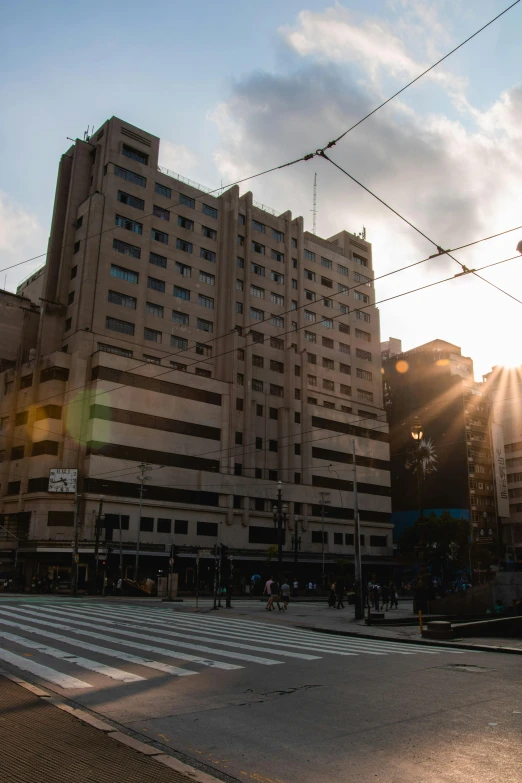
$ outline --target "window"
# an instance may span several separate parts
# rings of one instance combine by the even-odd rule
[[[350,354],[350,346],[346,344],[340,342],[339,345],[339,351],[342,353],[346,354]]]
[[[360,339],[364,340],[368,342],[371,342],[371,334],[365,331],[364,331],[357,328],[355,330],[355,336]]]
[[[196,354],[205,356],[210,357],[212,356],[212,347],[208,345],[200,343],[196,343],[195,347],[196,353]]]
[[[205,369],[198,367],[196,367],[195,372],[196,375],[202,377],[211,378],[212,374],[210,370]]]
[[[341,405],[341,411],[345,413],[352,413],[352,408],[344,405]]]
[[[203,307],[210,309],[214,309],[214,298],[206,296],[207,295],[198,294],[198,304],[202,306]]]
[[[161,362],[160,358],[151,355],[143,354],[143,359],[148,363],[159,365]]]
[[[154,528],[154,517],[140,517],[140,531],[147,532],[153,532]]]
[[[29,374],[22,377],[20,381],[20,389],[28,388],[32,386],[33,379],[33,375]]]
[[[343,284],[339,283],[338,284],[338,292],[344,294],[348,294],[349,292],[349,288]]]
[[[280,242],[284,242],[284,233],[280,231],[273,229],[272,230],[272,236],[275,240]]]
[[[256,297],[262,299],[264,299],[265,295],[265,290],[262,288],[251,284],[250,288],[250,292],[251,296]]]
[[[350,329],[349,325],[339,322],[338,324],[338,328],[340,332],[346,334],[350,334]]]
[[[159,183],[155,183],[155,192],[158,194],[170,199],[172,198],[172,189]]]
[[[244,288],[244,285],[242,280],[240,279],[236,279],[236,290],[240,290],[241,292]]]
[[[23,412],[18,412],[15,417],[15,426],[22,426],[26,424],[27,424],[28,418],[28,411],[21,411]]]
[[[321,323],[322,326],[329,329],[333,329],[333,321],[331,318],[327,318],[323,317]]]
[[[152,229],[151,234],[151,238],[156,241],[160,242],[164,244],[168,244],[168,239],[169,237],[167,233],[160,231],[156,229]]]
[[[371,321],[371,317],[369,313],[361,311],[362,310],[357,310],[355,313],[356,319],[364,321],[368,323]]]
[[[270,347],[281,350],[284,350],[284,341],[278,338],[272,337],[270,339]]]
[[[269,451],[273,452],[277,452],[278,450],[278,441],[276,440],[269,440]]]
[[[149,258],[149,262],[152,264],[162,268],[167,268],[167,258],[161,255],[151,252]]]
[[[106,329],[115,331],[130,335],[134,335],[135,327],[133,323],[128,322],[118,319],[107,316],[106,321],[105,327]]]
[[[283,397],[284,391],[283,387],[275,384],[270,384],[269,392],[271,396]]]
[[[272,420],[278,420],[278,409],[276,408],[270,407],[269,410],[269,418]]]
[[[297,301],[295,300],[291,300],[291,310],[297,310]]]
[[[312,375],[308,375],[308,385],[313,387],[317,386],[317,376]]]
[[[304,290],[305,298],[309,301],[315,302],[316,300],[316,296],[315,292],[306,289]]]
[[[251,269],[252,273],[262,277],[265,277],[265,267],[262,266],[254,263],[251,263]]]
[[[323,296],[322,301],[323,306],[330,308],[333,308],[333,302],[331,299],[324,297]]]
[[[281,362],[271,359],[270,362],[270,370],[280,373],[284,373],[284,364]]]
[[[190,290],[185,288],[180,287],[175,285],[173,289],[173,295],[176,297],[186,301],[190,301]]]
[[[365,390],[359,389],[357,389],[357,398],[366,402],[373,402],[373,393]]]
[[[217,237],[217,231],[214,229],[212,229],[203,225],[202,228],[202,235],[210,239],[215,240]]]
[[[315,282],[316,278],[315,272],[305,269],[304,272],[304,274],[305,278],[311,281]]]
[[[193,247],[192,243],[179,239],[177,239],[176,242],[176,248],[183,251],[188,253],[192,253],[193,251]]]
[[[244,374],[242,373],[237,373],[236,378],[236,384],[239,386],[244,386]]]
[[[316,343],[316,334],[305,330],[304,335],[305,340],[311,343]]]
[[[292,248],[297,248],[297,240],[296,238],[292,238],[291,242],[292,244]]]
[[[328,540],[328,532],[319,530],[320,531],[312,531],[312,543],[317,543],[322,544],[323,542],[326,544]]]
[[[66,319],[65,324],[65,331],[69,331],[72,327],[72,318],[70,317]]]
[[[271,258],[281,263],[285,262],[284,261],[284,254],[278,251],[272,249],[271,252]]]
[[[341,533],[335,533],[334,531],[334,545],[342,545],[343,543],[343,534]]]
[[[343,265],[339,264],[338,263],[337,268],[338,273],[344,276],[348,276],[349,275],[349,271],[347,267]]]
[[[335,403],[327,401],[323,401],[323,407],[330,409],[335,409]]]
[[[293,279],[292,280],[292,284],[291,282],[292,288],[292,289],[297,290],[298,286],[297,280]]]
[[[264,366],[264,360],[262,356],[257,355],[253,355],[252,358],[252,365],[259,368],[263,368]]]
[[[239,398],[237,398],[236,401],[236,410],[239,411],[243,411],[244,406],[244,402],[243,399]]]
[[[213,333],[213,322],[205,319],[197,318],[197,329],[209,333]]]
[[[246,220],[245,219],[245,215],[244,215],[240,213],[238,215],[238,223],[241,225],[245,225]]]
[[[139,247],[129,244],[118,239],[113,239],[113,250],[132,257],[140,259],[141,254],[141,250]],[[71,278],[76,277],[76,273],[73,275],[71,271]]]
[[[258,320],[260,321],[264,320],[264,311],[261,310],[256,308],[251,307],[250,310],[250,318],[254,320]]]
[[[323,276],[321,276],[321,284],[326,287],[331,288],[333,288],[333,283],[330,279]]]
[[[340,387],[340,391],[342,395],[343,394],[347,396],[351,396],[352,393],[351,386],[346,385],[341,383]]]
[[[75,266],[71,268],[70,279],[74,279],[77,275],[77,266]],[[139,250],[139,248],[135,248],[138,250]],[[114,240],[115,242],[118,240]],[[121,243],[124,244],[126,243]]]
[[[215,276],[209,273],[204,272],[200,270],[199,278],[200,282],[202,282],[212,286],[216,285],[215,284]]]
[[[309,250],[305,249],[304,251],[304,255],[305,259],[315,262],[315,253]]]
[[[387,536],[371,535],[370,536],[370,546],[382,547],[386,547],[387,545]]]
[[[170,534],[171,532],[171,519],[162,518],[158,518],[157,523],[157,533],[161,533]]]
[[[164,307],[150,302],[146,302],[146,313],[151,315],[157,317],[163,318],[164,314]]]
[[[253,330],[252,331],[251,329],[250,334],[254,343],[264,343],[264,336],[263,334]]]
[[[271,271],[270,275],[270,279],[274,282],[278,283],[279,284],[284,284],[284,275],[281,274],[273,271]]]
[[[188,349],[188,339],[172,335],[170,341],[172,346],[177,348],[180,350],[184,351]]]
[[[236,263],[237,267],[243,269],[244,267],[244,259],[238,256],[237,258],[237,262]]]
[[[136,197],[132,195],[119,190],[117,194],[117,200],[122,203],[129,206],[133,207],[137,209],[143,210],[145,206],[144,200]]]
[[[8,394],[14,391],[14,380],[7,381],[6,379],[5,384],[5,394]]]
[[[258,392],[263,392],[264,388],[264,386],[263,381],[253,378],[252,381],[252,390]]]
[[[131,159],[139,162],[144,165],[148,165],[148,155],[140,151],[133,148],[126,144],[122,144],[122,154],[127,157]]]
[[[372,279],[358,272],[354,272],[354,278],[355,282],[357,282],[365,284],[370,287],[372,283]]]
[[[179,196],[179,203],[183,205],[187,206],[191,208],[195,208],[195,199],[193,198],[180,193]]]
[[[339,310],[341,314],[349,315],[349,306],[346,305],[342,303],[339,303]]]
[[[254,230],[260,233],[265,233],[265,225],[255,220],[252,220],[252,224],[253,230]]]
[[[244,236],[238,235],[237,238],[237,245],[243,247],[245,243],[245,240]]]
[[[129,350],[106,344],[98,343],[97,346],[97,350],[108,353],[123,356],[127,358],[132,358],[133,352]]]
[[[324,390],[333,391],[335,390],[335,385],[333,381],[327,379],[323,379],[322,385]]]
[[[202,212],[207,215],[215,219],[217,219],[218,215],[218,213],[217,209],[209,205],[205,204],[203,204],[202,208]]]
[[[340,363],[339,367],[339,371],[344,374],[351,374],[351,366],[343,363]]]
[[[355,263],[361,266],[366,267],[368,266],[368,261],[362,257],[354,253],[353,255],[353,259]]]
[[[165,291],[165,283],[164,281],[148,276],[147,286],[148,288],[154,290],[164,293]]]
[[[327,369],[330,370],[334,370],[335,366],[334,361],[331,359],[327,358],[323,358],[322,361],[322,366]]]
[[[263,439],[260,437],[256,437],[255,442],[255,446],[256,450],[261,450],[263,446]]]
[[[271,294],[270,299],[272,303],[276,304],[277,305],[284,306],[284,296],[278,294],[272,293]]]
[[[108,290],[108,301],[112,303],[126,307],[134,310],[136,309],[137,299],[134,297],[122,294],[112,290]]]
[[[321,262],[320,262],[323,267],[330,269],[332,269],[333,263],[332,261],[324,257],[321,257]]]
[[[292,261],[292,268],[297,269],[298,265],[297,259],[293,258]]]
[[[235,435],[235,444],[238,445],[243,445],[243,433],[241,432],[237,432],[236,430]]]
[[[132,271],[113,264],[112,263],[110,272],[110,276],[120,279],[125,280],[132,283],[138,283],[138,273]]]
[[[259,254],[265,255],[265,246],[257,242],[253,241],[252,240],[251,247],[252,251]]]
[[[354,297],[356,300],[361,301],[367,304],[370,302],[370,297],[366,294],[363,293],[359,291],[354,291]]]
[[[369,381],[372,381],[372,372],[365,370],[357,368],[356,374],[358,378]]]
[[[73,253],[75,254],[79,252],[80,248],[80,242],[78,239],[78,241],[74,243]]]
[[[114,174],[128,181],[130,181],[142,187],[146,187],[146,178],[131,171],[121,167],[117,165],[114,165]]]
[[[275,326],[279,328],[283,328],[284,326],[284,317],[280,316],[272,315],[270,319],[270,323]]]
[[[205,259],[206,260],[211,262],[214,263],[216,262],[216,253],[212,251],[208,250],[204,248],[200,248],[200,257]]]
[[[38,456],[47,454],[50,455],[58,455],[58,442],[51,440],[44,440],[33,443],[31,452],[31,456]]]
[[[143,232],[143,226],[138,222],[120,215],[115,215],[115,225],[138,234],[141,235]]]
[[[178,220],[177,222],[178,226],[179,226],[187,230],[192,231],[194,230],[194,221],[185,217],[181,216],[178,216]]]
[[[20,481],[12,481],[7,483],[7,495],[16,495],[20,493],[21,483]],[[65,512],[69,516],[73,512]],[[61,513],[59,512],[54,512],[55,515]],[[50,516],[53,512],[48,512]]]
[[[317,358],[316,354],[308,352],[307,353],[307,361],[309,364],[316,365],[317,363]]]
[[[305,320],[310,321],[315,323],[316,319],[316,314],[313,312],[308,310],[304,310],[304,316]]]
[[[356,357],[368,361],[372,362],[372,356],[370,352],[357,348],[356,351]]]

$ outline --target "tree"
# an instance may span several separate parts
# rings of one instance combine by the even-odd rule
[[[432,513],[429,518],[416,521],[412,527],[406,529],[397,544],[402,554],[415,554],[427,565],[431,565],[433,573],[442,574],[449,568],[464,568],[467,564],[469,541],[469,521],[453,518],[448,511],[444,511],[439,517]]]
[[[274,545],[270,545],[267,549],[267,566],[270,566],[272,559],[277,556],[278,552],[278,548],[277,545],[273,544]]]

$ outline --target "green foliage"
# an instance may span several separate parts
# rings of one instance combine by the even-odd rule
[[[423,552],[426,560],[430,562],[436,567],[446,563],[458,567],[466,564],[470,528],[467,520],[453,518],[448,511],[444,511],[440,516],[433,514],[421,521],[417,520],[412,527],[406,529],[398,543],[400,550],[402,554]]]
[[[267,549],[267,565],[270,565],[272,559],[276,557],[278,553],[278,549],[277,545],[270,545]]]

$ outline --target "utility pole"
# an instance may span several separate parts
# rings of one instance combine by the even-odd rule
[[[140,475],[138,477],[140,481],[139,498],[140,498],[139,505],[138,530],[137,531],[136,554],[134,573],[134,581],[138,582],[139,564],[139,556],[140,538],[141,526],[142,504],[144,489],[144,483],[147,479],[146,473],[150,470],[150,466],[148,463],[142,462],[138,467],[140,471]]]
[[[79,495],[78,491],[79,473],[77,469],[75,483],[74,506],[73,537],[72,567],[71,574],[71,592],[72,596],[77,596],[78,580],[78,564],[79,556],[78,552],[79,534]]]
[[[320,492],[320,496],[322,529],[322,542],[321,540],[322,548],[322,586],[325,587],[325,532],[324,528],[325,524],[325,506],[331,502],[327,498],[331,494],[328,492]]]
[[[278,572],[277,577],[279,582],[281,581],[282,573],[283,537],[283,531],[286,529],[288,505],[282,501],[282,483],[280,480],[278,484],[277,505],[274,505],[272,509],[274,524],[277,530],[278,560]]]
[[[299,524],[300,518],[296,515],[294,516],[295,530],[294,535],[292,538],[292,544],[294,552],[294,561],[297,565],[298,559],[298,553],[300,549],[301,545],[301,538],[298,533],[299,533]]]
[[[356,592],[355,603],[355,619],[362,619],[364,615],[364,595],[362,579],[362,570],[360,540],[360,527],[358,505],[357,474],[355,444],[355,438],[352,442],[353,468],[353,491],[354,513],[354,556]]]
[[[101,529],[101,526],[104,519],[103,508],[104,495],[100,495],[98,513],[95,522],[95,549],[94,553],[95,561],[95,567],[94,590],[96,591],[98,583],[99,559],[99,545]]]

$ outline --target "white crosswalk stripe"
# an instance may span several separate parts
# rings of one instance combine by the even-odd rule
[[[201,669],[174,665],[169,661],[189,662],[197,667],[212,667],[233,673],[251,664],[270,666],[292,661],[314,662],[331,655],[349,658],[361,656],[464,654],[464,650],[433,645],[413,645],[398,641],[325,634],[302,628],[263,621],[192,613],[169,608],[128,604],[106,604],[84,601],[80,603],[47,601],[36,604],[28,602],[0,605],[0,660],[66,690],[104,686],[104,678],[115,679],[126,686],[147,680],[147,670],[175,677],[200,674]],[[105,657],[132,664],[132,672],[116,668],[105,663]],[[69,665],[82,668],[87,676],[85,682],[70,675]],[[57,669],[47,665],[47,657],[55,658]],[[96,661],[85,657],[86,650],[96,655]],[[20,648],[31,652],[18,654]],[[95,684],[88,680],[97,675]]]

